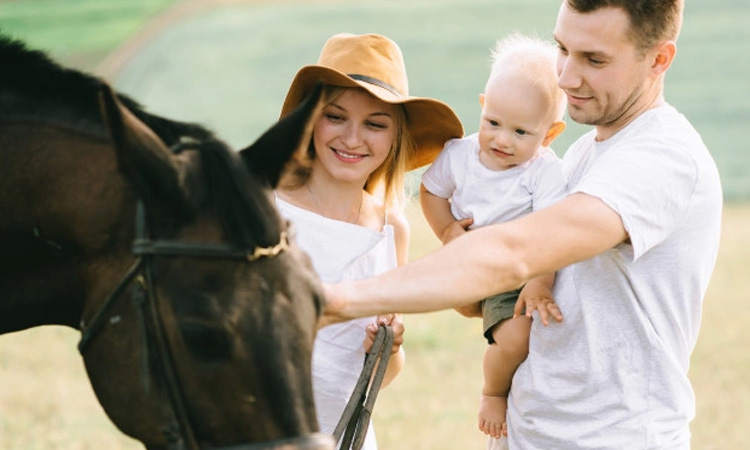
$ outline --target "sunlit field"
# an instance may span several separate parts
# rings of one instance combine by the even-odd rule
[[[238,148],[248,144],[276,119],[288,84],[299,66],[314,62],[324,39],[336,32],[380,32],[396,39],[404,50],[413,94],[436,97],[454,106],[469,133],[477,130],[477,96],[485,80],[491,43],[508,32],[519,31],[550,37],[559,0],[384,0],[369,3],[340,0],[138,0],[0,0],[0,31],[19,37],[70,65],[99,73],[152,111],[175,119],[198,121],[215,129],[220,136]],[[750,4],[745,0],[718,0],[714,2],[687,2],[686,19],[677,59],[667,78],[667,98],[692,120],[717,160],[728,199],[736,202],[725,207],[722,242],[716,270],[705,301],[703,324],[689,373],[697,395],[697,416],[692,425],[694,450],[742,450],[748,447],[746,426],[750,421],[750,358],[746,349],[750,338],[750,316],[745,312],[750,293],[750,203],[750,153],[744,150],[745,132],[750,120],[750,62],[745,45],[750,38]],[[380,394],[373,416],[381,450],[428,450],[484,449],[485,439],[476,428],[476,410],[481,382],[481,357],[484,347],[480,323],[447,311],[405,317],[407,364],[401,376]],[[77,349],[78,331],[60,327],[46,327],[0,336],[0,450],[139,449],[143,446],[120,433],[110,422],[93,395]],[[411,259],[416,259],[439,246],[414,202],[409,212],[412,226]],[[119,46],[141,35],[149,28],[150,42],[117,71],[109,73],[102,61],[123,49]],[[205,8],[156,33],[148,19],[174,5],[200,4]],[[555,144],[559,155],[586,127],[571,123]]]
[[[478,321],[466,319],[451,311],[406,316],[407,364],[401,376],[379,395],[373,418],[382,450],[447,450],[484,448],[484,437],[476,430],[475,417],[481,378],[481,357],[484,346]],[[139,444],[120,434],[108,420],[92,393],[75,346],[79,337],[77,332],[59,327],[43,327],[0,337],[0,448],[4,450],[91,449],[140,449]],[[697,397],[697,417],[692,425],[694,450],[745,450],[747,439],[743,424],[750,423],[750,386],[747,382],[750,366],[746,346],[750,339],[750,316],[741,313],[750,294],[747,270],[750,265],[750,235],[745,231],[750,219],[750,207],[730,206],[725,211],[722,244],[715,274],[706,299],[703,324],[690,372]],[[419,257],[437,246],[418,211],[412,210],[413,256]]]

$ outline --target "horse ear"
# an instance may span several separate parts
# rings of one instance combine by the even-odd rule
[[[310,162],[307,151],[315,122],[322,107],[321,100],[322,84],[318,83],[312,91],[302,103],[289,114],[281,119],[250,146],[240,151],[242,158],[249,170],[268,182],[272,189],[276,187],[285,173],[299,170],[309,167]]]
[[[186,212],[188,203],[181,181],[181,171],[182,165],[154,132],[134,115],[120,102],[110,86],[102,82],[99,94],[100,109],[116,153],[120,171],[129,182],[137,196],[147,204],[160,209],[165,209],[179,215]]]

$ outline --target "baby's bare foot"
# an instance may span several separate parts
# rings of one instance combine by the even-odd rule
[[[493,396],[482,394],[480,397],[480,404],[478,418],[478,426],[481,431],[490,436],[495,438],[499,438],[503,435],[507,435],[507,429],[505,425],[506,420],[507,402],[507,397],[503,396]]]

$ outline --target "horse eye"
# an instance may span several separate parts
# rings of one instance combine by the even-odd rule
[[[225,328],[214,324],[204,323],[194,320],[187,319],[180,321],[179,328],[188,351],[197,359],[205,363],[221,363],[229,360],[233,352],[233,344],[228,332]]]

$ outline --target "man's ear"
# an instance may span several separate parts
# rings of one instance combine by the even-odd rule
[[[543,146],[546,147],[550,145],[556,137],[560,135],[563,131],[565,129],[566,125],[564,121],[557,121],[552,124],[548,130],[542,143]]]
[[[674,59],[676,54],[676,43],[673,41],[664,41],[655,47],[655,53],[653,57],[653,62],[651,70],[654,75],[658,76],[663,74],[667,71]]]

